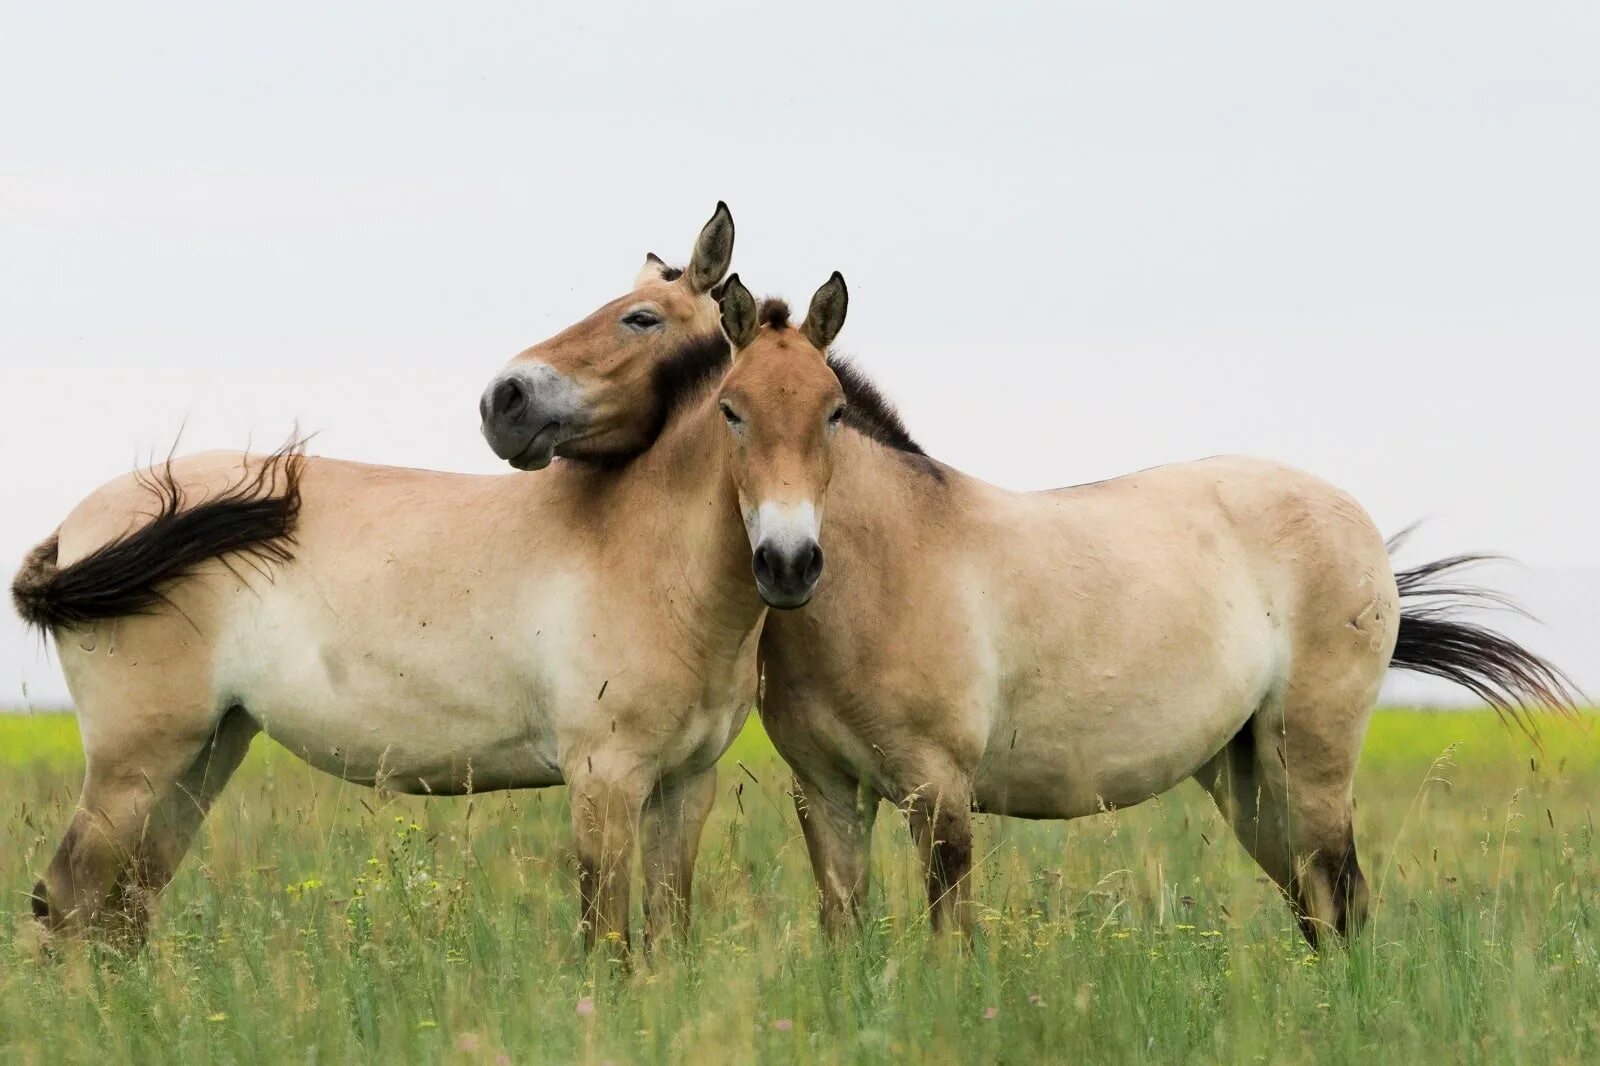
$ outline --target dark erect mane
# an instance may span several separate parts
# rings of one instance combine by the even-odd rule
[[[619,470],[652,449],[675,416],[692,407],[692,402],[720,380],[730,364],[732,353],[724,336],[717,331],[688,339],[651,370],[651,414],[638,445],[629,450],[610,453],[596,453],[572,457],[575,461],[604,470]]]
[[[676,416],[689,408],[695,400],[722,379],[731,362],[732,353],[724,336],[719,332],[692,338],[654,368],[652,375],[653,418],[638,448],[626,454],[590,457],[586,460],[604,467],[621,467],[651,448]],[[936,478],[943,480],[938,468],[908,432],[894,406],[848,358],[831,352],[827,362],[839,381],[846,398],[845,426],[899,453],[918,458]]]
[[[647,435],[644,448],[650,448],[675,415],[687,407],[691,401],[720,379],[731,363],[731,351],[725,338],[719,331],[691,338],[652,370],[652,389],[655,412],[654,424]]]
[[[661,277],[663,281],[670,282],[678,280],[684,274],[684,268],[664,265],[660,269]]]
[[[830,352],[827,363],[838,379],[846,397],[845,422],[847,426],[892,449],[918,456],[926,456],[925,452],[910,435],[896,409],[871,380],[846,357]]]
[[[778,330],[788,329],[790,322],[790,310],[787,304],[783,299],[775,297],[767,297],[761,302],[758,312],[758,320],[759,324]]]

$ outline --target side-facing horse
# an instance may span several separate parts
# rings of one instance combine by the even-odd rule
[[[1066,820],[1138,804],[1192,778],[1208,791],[1245,848],[1282,890],[1311,945],[1356,931],[1367,914],[1368,894],[1353,835],[1353,783],[1363,738],[1386,671],[1395,666],[1450,678],[1514,716],[1538,706],[1570,708],[1570,688],[1556,668],[1502,635],[1448,615],[1471,592],[1447,581],[1466,556],[1394,574],[1387,546],[1367,514],[1350,496],[1306,472],[1238,455],[1165,466],[1094,484],[1038,493],[1005,491],[931,460],[903,433],[882,443],[857,437],[841,450],[829,511],[829,574],[808,610],[769,618],[762,641],[765,681],[761,721],[796,775],[796,800],[828,928],[859,909],[866,884],[871,827],[880,798],[905,807],[922,856],[934,926],[970,926],[971,812]]]
[[[1281,888],[1311,943],[1356,929],[1369,905],[1353,837],[1353,779],[1366,726],[1385,672],[1393,666],[1451,678],[1512,716],[1535,706],[1569,706],[1571,688],[1556,668],[1502,635],[1448,615],[1469,592],[1447,580],[1467,556],[1394,574],[1383,537],[1353,498],[1313,476],[1275,463],[1233,456],[1163,467],[1104,482],[1039,493],[1007,492],[928,458],[878,391],[846,361],[830,359],[848,397],[827,521],[828,572],[806,610],[773,613],[764,626],[762,722],[795,774],[795,796],[828,931],[859,911],[865,890],[872,825],[881,799],[906,809],[925,864],[930,912],[937,927],[968,924],[972,811],[1064,820],[1140,803],[1192,777],[1211,794],[1243,845]],[[781,307],[768,305],[761,317],[777,335],[787,328]]]
[[[839,386],[819,353],[809,362],[754,347],[731,365],[712,291],[732,257],[732,221],[720,204],[683,273],[649,268],[630,293],[529,353],[577,389],[602,380],[608,397],[629,397],[625,422],[590,404],[583,432],[560,440],[571,455],[591,446],[632,448],[630,464],[563,463],[542,477],[477,477],[371,466],[300,455],[199,455],[113,482],[89,496],[27,560],[12,589],[20,613],[53,634],[77,709],[88,767],[82,797],[61,845],[33,894],[35,913],[51,929],[111,928],[142,936],[152,899],[169,880],[214,800],[260,731],[330,774],[403,792],[439,794],[569,784],[586,938],[627,944],[631,861],[638,840],[647,874],[647,938],[687,922],[690,881],[702,824],[714,795],[714,763],[741,726],[755,695],[755,647],[767,596],[801,595],[792,582],[757,590],[739,498],[821,498],[831,464],[827,420],[839,403]],[[742,405],[759,451],[727,429],[718,400]],[[518,454],[528,466],[548,462],[548,435]]]

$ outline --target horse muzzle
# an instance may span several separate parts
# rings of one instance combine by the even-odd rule
[[[803,607],[811,599],[823,571],[824,559],[822,548],[813,538],[780,542],[761,542],[752,554],[752,569],[761,598],[770,607],[787,610]]]
[[[513,366],[496,377],[484,391],[479,407],[482,434],[495,454],[519,470],[540,470],[550,463],[560,445],[577,434],[581,428],[583,409],[581,390],[573,381],[544,363],[526,363]]]

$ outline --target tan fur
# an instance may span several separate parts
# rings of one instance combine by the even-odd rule
[[[653,367],[688,340],[718,331],[717,306],[709,296],[693,292],[685,276],[667,283],[651,269],[640,271],[639,286],[553,337],[518,354],[511,363],[538,361],[548,364],[574,381],[588,400],[589,421],[582,435],[566,441],[557,454],[577,459],[635,452],[649,443],[642,436],[637,413],[650,407]],[[621,330],[617,321],[629,308],[646,306],[661,314],[666,324],[662,330],[644,337]]]
[[[779,326],[764,326],[752,346],[737,353],[723,385],[721,402],[743,415],[748,425],[742,438],[736,438],[734,476],[742,513],[750,515],[764,502],[791,504],[812,500],[821,514],[832,473],[832,442],[835,434],[828,428],[827,417],[842,401],[843,393],[822,354],[797,333]],[[783,376],[752,374],[746,369],[764,360],[780,361],[789,371]],[[752,411],[764,412],[760,418],[749,417]]]
[[[832,438],[819,429],[840,388],[819,353],[759,344],[739,355],[721,389],[703,390],[645,453],[618,471],[562,462],[543,474],[487,478],[305,458],[293,561],[262,572],[217,560],[167,590],[172,608],[54,633],[77,709],[89,767],[80,806],[40,888],[42,916],[58,929],[122,924],[142,934],[151,897],[167,883],[211,803],[259,730],[330,774],[406,793],[454,793],[566,783],[570,790],[587,939],[627,944],[630,870],[634,846],[643,845],[649,938],[686,924],[692,868],[715,785],[715,763],[742,725],[755,696],[757,636],[765,608],[756,593],[739,497],[811,486],[818,508],[831,465]],[[714,306],[681,283],[648,282],[538,349],[546,362],[611,393],[643,381],[632,366],[596,359],[620,306],[647,298],[670,310],[684,331],[715,317]],[[141,526],[153,502],[147,487],[131,474],[95,491],[61,524],[60,567]],[[213,452],[175,461],[170,472],[192,503],[219,492],[261,459]],[[724,397],[745,407],[759,448],[734,440],[719,412]]]
[[[937,478],[869,440],[853,436],[838,460],[825,536],[830,568],[805,611],[770,616],[760,643],[766,670],[762,722],[796,775],[799,807],[829,929],[857,907],[864,885],[872,815],[880,798],[907,805],[928,866],[930,905],[936,924],[966,923],[971,857],[969,808],[1036,818],[1073,818],[1144,801],[1195,775],[1211,790],[1246,844],[1316,928],[1346,925],[1334,884],[1352,854],[1351,784],[1362,734],[1397,635],[1399,601],[1382,538],[1352,499],[1310,476],[1276,464],[1233,457],[1160,468],[1093,485],[1036,494],[1010,493],[943,467]]]
[[[968,920],[971,808],[1029,817],[1070,818],[1140,802],[1192,776],[1211,792],[1246,846],[1288,894],[1312,939],[1359,924],[1366,902],[1351,832],[1351,782],[1366,721],[1397,639],[1399,596],[1383,543],[1369,518],[1351,498],[1304,473],[1254,459],[1222,458],[1147,471],[1107,482],[1040,494],[1011,493],[855,433],[840,437],[824,542],[829,562],[813,601],[802,611],[770,615],[761,640],[765,676],[764,723],[796,774],[796,798],[829,929],[857,906],[864,887],[871,830],[880,799],[907,807],[927,869],[931,915],[937,925]],[[846,293],[837,278],[815,296],[806,322],[826,344],[842,320]],[[760,317],[749,303],[730,319],[742,334]]]

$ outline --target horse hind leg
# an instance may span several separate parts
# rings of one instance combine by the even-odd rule
[[[970,937],[973,927],[971,883],[972,862],[971,787],[968,777],[952,767],[940,767],[926,782],[914,788],[906,804],[911,829],[922,859],[927,890],[929,914],[935,932],[955,931]]]
[[[1342,852],[1337,847],[1318,851],[1304,860],[1291,887],[1291,899],[1303,932],[1313,947],[1320,947],[1322,930],[1330,928],[1344,941],[1359,933],[1364,925],[1369,911],[1369,889],[1358,861],[1353,836],[1349,831]]]
[[[169,881],[197,833],[210,806],[242,760],[258,727],[240,711],[227,712],[211,733],[187,742],[171,737],[144,737],[137,750],[120,753],[102,747],[89,753],[89,768],[77,810],[50,864],[32,891],[33,914],[48,931],[107,935],[137,945],[146,935],[152,902]]]
[[[1358,932],[1368,915],[1369,895],[1354,843],[1352,784],[1371,699],[1352,712],[1355,701],[1296,700],[1292,694],[1281,703],[1268,700],[1235,737],[1194,776],[1210,793],[1242,844],[1284,893],[1309,944],[1320,948],[1332,934],[1345,939]]]

